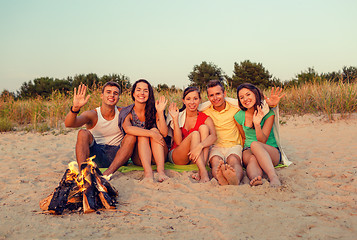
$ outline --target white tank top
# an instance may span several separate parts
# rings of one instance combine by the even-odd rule
[[[103,144],[115,146],[121,145],[120,144],[123,138],[123,134],[118,125],[119,110],[115,106],[115,116],[112,120],[108,121],[109,120],[104,119],[101,113],[100,107],[99,107],[97,108],[96,108],[98,119],[96,124],[93,128],[89,130],[92,134],[97,144]]]

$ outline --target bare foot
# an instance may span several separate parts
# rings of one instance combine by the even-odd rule
[[[196,180],[199,181],[200,181],[201,178],[200,177],[199,173],[194,173],[191,177]]]
[[[153,182],[154,180],[153,172],[152,171],[150,172],[145,172],[144,170],[144,176],[142,180],[144,182]]]
[[[163,172],[160,173],[158,173],[158,181],[161,182],[165,181],[166,180],[170,178]]]
[[[140,183],[145,184],[153,184],[154,182],[154,181],[153,177],[147,177],[143,176],[145,177],[140,181]]]
[[[254,178],[250,181],[250,185],[253,186],[262,185],[263,184],[261,176],[258,176]]]
[[[228,185],[228,181],[227,180],[224,176],[223,173],[222,168],[224,168],[224,162],[222,161],[221,160],[218,166],[216,174],[217,180],[220,185]]]
[[[210,181],[209,176],[208,178],[208,174],[207,176],[201,177],[199,181],[199,183],[205,183]]]
[[[235,171],[229,164],[224,164],[226,165],[221,167],[222,171],[223,174],[229,185],[239,185],[239,183],[236,172]]]
[[[269,178],[270,182],[270,186],[273,187],[277,187],[281,186],[281,183],[278,177],[279,176],[274,176],[276,177],[272,177],[270,180]]]

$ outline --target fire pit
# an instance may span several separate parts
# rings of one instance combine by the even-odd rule
[[[104,177],[96,165],[92,160],[96,157],[94,155],[81,165],[80,175],[75,165],[77,163],[70,163],[61,180],[58,187],[46,198],[40,201],[40,208],[53,214],[62,214],[64,210],[77,211],[83,211],[84,213],[88,213],[96,211],[100,209],[115,209],[116,207],[118,192]]]

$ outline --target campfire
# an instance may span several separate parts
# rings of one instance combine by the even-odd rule
[[[61,180],[58,187],[46,198],[40,201],[40,208],[53,214],[62,214],[65,209],[72,211],[82,211],[85,213],[89,213],[101,209],[112,209],[116,208],[116,198],[119,194],[113,186],[105,179],[96,165],[92,160],[96,156],[94,156],[81,165],[80,175],[75,163],[70,163]]]

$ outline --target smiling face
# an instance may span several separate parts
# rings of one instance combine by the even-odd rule
[[[256,97],[254,93],[250,90],[246,88],[242,88],[238,93],[238,98],[243,107],[249,109],[255,106],[256,102]]]
[[[110,106],[114,106],[118,103],[119,99],[120,91],[117,86],[111,86],[109,85],[105,87],[102,94],[101,95],[102,103]]]
[[[222,88],[221,86],[217,85],[218,86],[211,87],[207,89],[207,93],[209,101],[211,102],[215,110],[220,111],[224,109],[225,107],[225,101],[226,93]]]
[[[201,100],[198,92],[196,91],[192,91],[185,96],[183,100],[182,100],[185,105],[187,110],[190,111],[197,111],[198,105],[199,107],[200,100]]]
[[[148,84],[147,84],[144,82],[138,82],[136,85],[135,89],[132,95],[135,100],[135,102],[142,103],[146,103],[149,97],[149,89]]]

